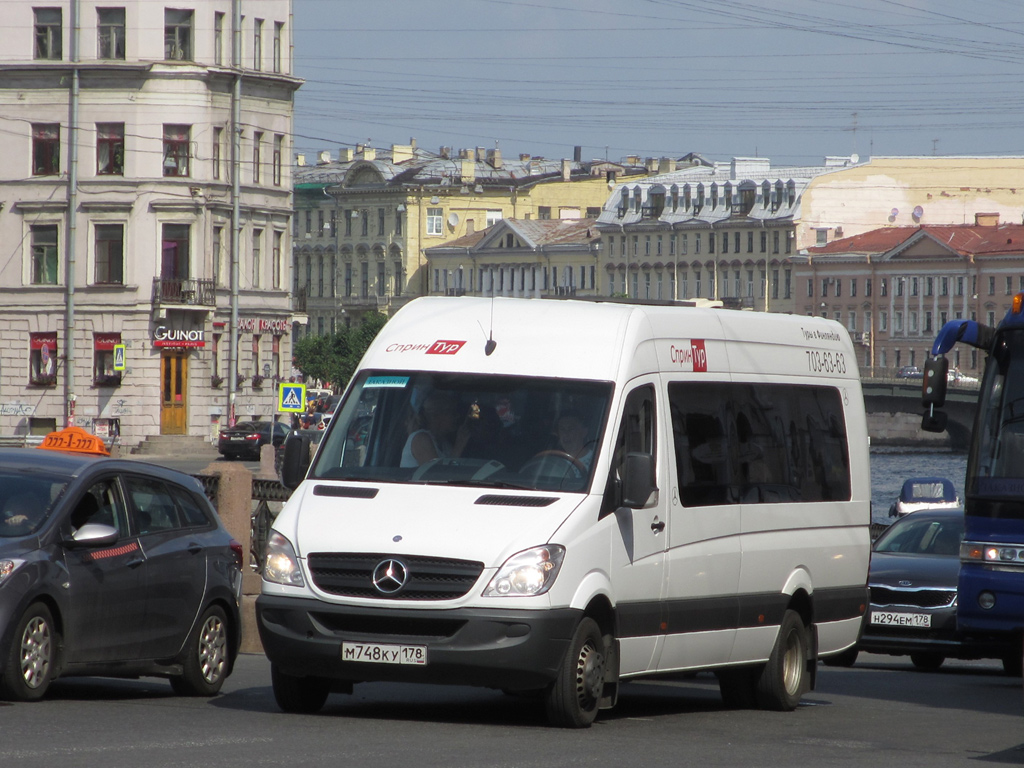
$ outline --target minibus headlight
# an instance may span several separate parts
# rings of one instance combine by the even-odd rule
[[[483,592],[483,597],[500,596],[535,596],[548,591],[554,582],[563,560],[565,549],[558,545],[545,545],[520,552],[509,558],[501,567]]]
[[[291,543],[283,536],[276,532],[271,532],[267,542],[265,563],[263,571],[263,578],[267,581],[288,586],[303,587],[304,582],[298,561]]]
[[[2,559],[0,562],[0,585],[25,561],[12,559]]]

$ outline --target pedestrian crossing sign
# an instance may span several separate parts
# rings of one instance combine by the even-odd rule
[[[125,356],[125,344],[116,344],[113,348],[113,367],[114,371],[123,371],[126,369]]]
[[[305,411],[306,388],[306,384],[291,384],[281,383],[279,389],[279,394],[278,411],[285,412],[301,413]]]

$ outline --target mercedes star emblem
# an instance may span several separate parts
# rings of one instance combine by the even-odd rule
[[[372,576],[372,582],[375,588],[382,594],[389,595],[395,594],[405,586],[408,576],[406,566],[400,561],[393,559],[389,559],[380,562],[374,569]]]

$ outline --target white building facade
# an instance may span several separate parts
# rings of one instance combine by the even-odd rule
[[[7,3],[0,33],[0,111],[5,139],[0,146],[0,324],[0,435],[38,434],[73,423],[132,446],[154,434],[213,435],[232,416],[272,418],[276,411],[276,379],[289,378],[291,354],[291,142],[294,93],[301,83],[292,73],[291,0],[193,0],[169,6],[152,2],[65,0],[38,6],[23,2]]]

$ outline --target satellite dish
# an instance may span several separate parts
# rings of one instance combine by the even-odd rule
[[[454,228],[459,222],[459,218],[457,213],[451,212],[448,217],[447,221],[450,226]]]
[[[913,211],[913,216],[916,218],[920,218],[923,214],[923,206],[916,206]]]
[[[898,208],[893,208],[890,213],[891,216],[894,217],[898,216],[899,212]]]

